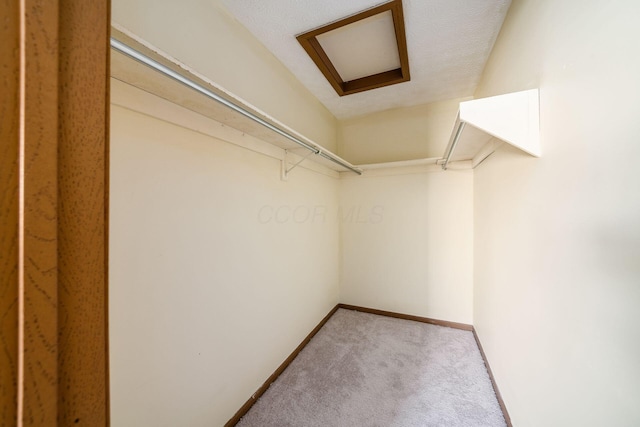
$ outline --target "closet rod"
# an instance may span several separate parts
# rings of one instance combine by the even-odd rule
[[[451,157],[454,151],[459,140],[466,123],[464,122],[460,122],[457,129],[451,145],[449,150],[446,156],[445,161],[442,165],[442,170],[446,170]]]
[[[176,72],[171,69],[152,59],[112,37],[110,40],[110,46],[117,51],[136,60],[162,74],[173,79],[186,86],[215,101],[248,118],[273,131],[306,149],[360,175],[362,171],[348,164],[317,147],[311,145],[282,129],[266,121],[255,114],[232,102],[220,96],[201,85]]]

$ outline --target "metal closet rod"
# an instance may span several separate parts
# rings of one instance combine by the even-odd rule
[[[461,135],[466,123],[461,121],[458,126],[452,143],[448,152],[445,158],[445,162],[443,164],[441,169],[446,170],[451,157],[457,145]]]
[[[112,37],[110,43],[111,48],[142,63],[166,76],[175,80],[211,99],[254,121],[299,145],[304,148],[360,175],[363,173],[354,167],[336,158],[314,146],[305,142],[284,130],[266,121],[260,117],[238,105],[220,96],[201,85],[193,81],[121,42]]]

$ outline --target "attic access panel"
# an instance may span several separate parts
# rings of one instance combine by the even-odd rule
[[[298,41],[339,95],[343,96],[408,81],[410,77],[402,4],[402,0],[394,0],[297,36]]]

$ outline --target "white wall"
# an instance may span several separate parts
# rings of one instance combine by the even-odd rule
[[[267,49],[227,12],[218,0],[112,0],[112,22],[124,28],[189,66],[216,83],[302,134],[336,153],[336,119]]]
[[[113,426],[211,426],[225,423],[338,301],[339,226],[332,212],[337,212],[339,182],[336,172],[323,174],[298,167],[287,182],[280,181],[280,161],[207,135],[219,133],[228,139],[246,141],[249,137],[115,81],[112,88],[112,103],[111,135],[110,296],[111,412]],[[135,104],[146,112],[163,111],[177,122],[198,123],[199,133],[118,105]]]
[[[505,147],[475,170],[475,289],[474,322],[515,426],[640,426],[640,187],[640,107],[636,96],[640,93],[640,58],[638,52],[640,5],[635,1],[521,0],[513,3],[475,96],[482,97],[540,86],[542,159],[535,159]]]
[[[396,108],[355,118],[344,120],[338,122],[338,143],[340,156],[355,164],[368,164],[438,157],[442,156],[454,125],[460,102],[470,98],[462,98],[403,108]]]
[[[340,189],[341,221],[341,276],[340,301],[344,303],[457,322],[472,324],[473,281],[473,170],[450,170],[442,173],[436,166],[432,172],[388,174],[388,172],[359,177],[343,176]]]

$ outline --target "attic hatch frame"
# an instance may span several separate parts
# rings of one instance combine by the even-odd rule
[[[299,35],[295,37],[340,97],[343,96],[405,82],[410,80],[409,62],[402,5],[402,0],[395,0],[339,20]],[[393,22],[398,53],[400,60],[400,68],[344,82],[340,75],[317,39],[318,36],[387,11],[391,12]]]

